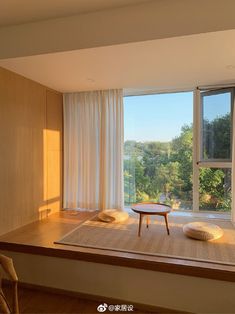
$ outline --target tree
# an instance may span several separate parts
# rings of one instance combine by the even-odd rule
[[[231,116],[229,112],[228,114],[218,117],[210,121],[206,119],[203,120],[203,149],[204,147],[203,153],[205,159],[230,159],[231,151],[231,146],[230,142],[231,138]]]
[[[225,184],[225,179],[226,175],[224,170],[216,168],[201,168],[200,173],[200,185],[199,189],[200,197],[200,208],[215,209],[220,208],[229,210],[231,207],[231,195],[230,184]]]
[[[158,190],[163,192],[167,197],[170,197],[172,193],[172,195],[177,195],[179,190],[180,190],[183,183],[182,179],[180,178],[180,174],[179,169],[180,165],[177,161],[175,162],[170,162],[165,165],[163,165],[163,164],[159,166],[156,172],[156,175],[154,179],[154,183],[158,188]]]
[[[134,152],[133,154],[129,156],[125,155],[124,158],[124,185],[125,203],[130,204],[144,200],[143,199],[143,195],[145,195],[145,199],[146,198],[148,194],[144,192],[147,188],[149,184],[149,179],[148,177],[144,175],[144,167],[142,163],[142,159],[140,155],[139,157],[136,152],[136,146],[134,146]]]
[[[193,164],[193,134],[192,125],[186,125],[182,127],[180,135],[176,137],[170,142],[146,142],[126,141],[124,145],[124,177],[125,199],[126,204],[129,204],[145,200],[153,200],[158,201],[162,193],[170,202],[175,199],[180,199],[183,207],[191,208],[192,204]],[[200,179],[200,208],[222,208],[228,210],[231,208],[231,193],[230,180],[228,174],[225,177],[225,172],[221,169],[201,168],[199,179]],[[214,155],[218,158],[227,153],[230,149],[230,142],[228,141],[230,134],[230,122],[229,124],[230,115],[217,118],[210,122],[206,121],[207,125],[207,129],[213,130],[218,135],[214,141]]]
[[[173,152],[171,158],[172,161],[177,161],[179,165],[179,176],[181,179],[183,183],[181,189],[184,192],[188,192],[188,196],[192,190],[193,163],[193,136],[192,125],[186,125],[182,127],[180,135],[172,140],[172,148]]]
[[[151,199],[155,199],[158,197],[160,190],[161,192],[160,187],[157,183],[156,177],[157,175],[158,169],[160,165],[165,165],[168,163],[170,152],[170,144],[168,143],[156,142],[148,142],[144,144],[143,159],[144,175],[149,178],[149,184],[146,191],[149,195]]]

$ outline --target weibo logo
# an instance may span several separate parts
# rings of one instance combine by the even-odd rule
[[[97,308],[97,311],[100,312],[105,312],[107,309],[108,306],[105,302],[104,304],[100,304]]]

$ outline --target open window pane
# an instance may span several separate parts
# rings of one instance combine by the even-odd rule
[[[173,208],[188,209],[192,209],[192,132],[193,110],[193,93],[179,93],[152,95],[124,97],[124,134],[125,138],[124,149],[124,181],[125,203],[127,206],[137,202],[146,201],[158,201],[170,204]]]
[[[199,205],[201,210],[225,211],[231,211],[231,169],[221,168],[200,168],[200,172],[199,179],[200,183],[199,190],[200,196],[199,200],[201,204]]]
[[[202,152],[201,156],[202,160],[231,160],[231,107],[232,94],[231,90],[221,90],[223,91],[210,92],[202,93]]]

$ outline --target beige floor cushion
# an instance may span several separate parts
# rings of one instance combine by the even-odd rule
[[[196,239],[206,241],[218,239],[223,236],[223,230],[218,226],[214,224],[203,222],[192,222],[194,223],[189,223],[183,226],[183,231],[186,236]]]
[[[128,219],[129,216],[127,212],[115,210],[116,209],[108,209],[104,210],[98,214],[98,218],[102,221],[106,222],[110,222],[115,223],[122,222]]]

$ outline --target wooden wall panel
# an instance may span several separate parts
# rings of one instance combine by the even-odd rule
[[[31,222],[37,220],[48,207],[48,184],[50,181],[49,169],[48,149],[46,141],[46,134],[49,127],[48,121],[53,124],[51,120],[62,121],[62,111],[58,111],[54,110],[54,115],[47,119],[48,106],[51,106],[47,98],[48,93],[46,87],[4,69],[0,68],[0,235]],[[55,160],[55,164],[62,163],[61,158],[57,156],[62,153],[57,150],[54,155],[50,157],[50,166]],[[62,108],[62,94],[56,94],[56,99],[53,104],[55,108],[57,100],[59,104],[59,108]],[[60,188],[58,198],[62,197]],[[61,165],[57,171],[61,171]],[[57,176],[55,180],[59,177],[58,173]],[[57,205],[56,209],[60,209]],[[54,92],[49,92],[53,95]]]

